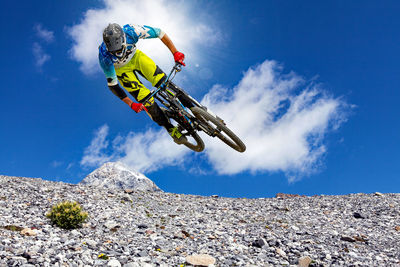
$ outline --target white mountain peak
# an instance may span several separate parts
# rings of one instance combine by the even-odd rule
[[[80,182],[81,184],[85,184],[103,187],[106,188],[112,188],[131,189],[141,191],[162,191],[152,181],[143,174],[127,166],[121,162],[109,162],[102,165],[102,166],[91,173]]]

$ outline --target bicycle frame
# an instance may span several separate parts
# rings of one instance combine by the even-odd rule
[[[205,125],[189,112],[185,106],[183,105],[175,94],[169,90],[168,85],[172,80],[175,76],[177,72],[180,72],[182,68],[181,64],[176,63],[167,77],[167,79],[157,88],[144,98],[143,104],[149,103],[150,104],[149,100],[153,97],[162,103],[166,107],[170,110],[178,113],[182,115],[185,119],[184,123],[190,125],[192,129],[189,129],[196,131],[200,130],[204,132],[213,137],[216,137],[218,129],[211,128],[207,125]],[[188,94],[186,94],[195,105],[204,109],[209,113],[217,118],[219,117],[213,114],[210,110],[203,106],[196,100]]]
[[[193,118],[194,118],[176,96],[168,87],[169,84],[175,76],[177,72],[180,72],[182,68],[182,64],[176,63],[167,77],[167,79],[157,88],[153,91],[147,96],[145,98],[142,102],[144,104],[148,103],[151,104],[149,100],[153,97],[162,103],[165,107],[183,114],[182,114],[186,120],[187,123],[191,125],[192,128],[194,128],[194,122]],[[201,104],[191,97],[192,96],[187,95],[194,104],[201,106]]]

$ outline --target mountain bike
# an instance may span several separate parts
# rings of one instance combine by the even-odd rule
[[[201,131],[212,137],[217,137],[226,144],[239,152],[244,152],[246,148],[245,144],[227,127],[225,122],[221,118],[214,114],[206,107],[202,105],[181,88],[175,85],[172,81],[178,72],[180,72],[182,68],[181,64],[176,63],[167,77],[163,84],[153,91],[141,101],[144,104],[148,102],[153,97],[156,99],[162,104],[161,108],[169,119],[175,121],[180,132],[187,138],[187,142],[183,143],[188,148],[196,152],[200,152],[204,150],[205,146],[203,141],[197,133]],[[186,102],[190,102],[189,106],[194,106],[189,109],[184,104],[189,104]]]

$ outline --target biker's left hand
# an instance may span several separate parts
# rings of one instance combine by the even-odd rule
[[[174,58],[175,62],[180,64],[184,66],[186,66],[184,62],[183,62],[185,57],[184,54],[178,51],[173,54],[174,56]]]

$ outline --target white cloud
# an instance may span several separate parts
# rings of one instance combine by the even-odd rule
[[[62,164],[63,166],[63,162],[61,161],[54,160],[51,164],[51,165],[53,168],[57,168],[61,166]]]
[[[109,128],[107,125],[104,125],[96,131],[95,136],[89,147],[85,149],[84,156],[81,162],[81,166],[94,167],[98,166],[108,161],[115,161],[119,160],[141,172],[149,172],[157,170],[166,166],[172,166],[181,164],[184,161],[182,156],[188,152],[185,148],[177,146],[168,135],[164,129],[157,130],[149,129],[145,132],[139,133],[130,133],[125,137],[117,136],[113,141],[111,146],[107,140]],[[109,144],[112,150],[108,152]]]
[[[106,139],[110,128],[106,125],[104,125],[95,132],[95,136],[90,145],[85,149],[83,158],[80,163],[84,166],[89,166],[91,167],[100,165],[113,159],[113,156],[107,156],[108,151],[105,150],[108,148],[109,143]]]
[[[53,42],[55,38],[54,37],[54,32],[48,30],[44,28],[42,24],[36,24],[34,27],[36,34],[40,39],[48,43],[49,43]]]
[[[34,57],[36,66],[38,67],[39,71],[41,71],[42,67],[46,62],[50,60],[51,56],[45,51],[42,44],[43,42],[50,43],[54,41],[55,40],[54,36],[54,32],[48,30],[44,28],[42,24],[36,24],[33,28],[37,37],[38,37],[40,42],[34,42],[32,46],[32,50]]]
[[[207,141],[208,148],[206,152],[210,162],[219,174],[233,174],[244,171],[258,172],[269,171],[283,171],[293,180],[316,169],[322,156],[326,153],[326,148],[323,142],[324,135],[345,120],[345,115],[338,113],[345,105],[341,100],[328,96],[314,84],[307,85],[303,79],[294,73],[282,74],[280,66],[274,61],[267,61],[248,70],[241,81],[232,91],[216,85],[204,98],[202,102],[217,114],[224,118],[230,128],[242,138],[248,148],[244,154],[234,153],[227,149],[223,143],[212,140]],[[300,87],[306,88],[300,91]]]
[[[220,40],[220,33],[215,29],[209,26],[210,21],[200,21],[199,12],[196,20],[190,17],[193,13],[189,7],[189,2],[185,1],[147,0],[148,1],[134,0],[104,0],[104,7],[97,9],[91,9],[86,12],[81,22],[67,29],[74,42],[71,52],[72,58],[81,63],[81,68],[85,73],[92,72],[99,70],[98,61],[98,47],[102,40],[102,31],[110,22],[115,22],[121,25],[128,24],[136,24],[147,25],[160,28],[168,34],[178,49],[188,55],[187,60],[193,60],[197,57],[195,46],[198,44],[206,45],[214,44]],[[161,41],[149,39],[138,41],[138,47],[148,55],[159,65],[164,69],[169,69],[173,64],[173,59],[171,54]]]
[[[71,169],[75,164],[73,163],[69,163],[67,167],[67,170]]]
[[[346,115],[342,112],[346,104],[339,99],[330,96],[313,83],[308,83],[295,73],[283,74],[282,69],[276,62],[267,60],[261,64],[249,69],[235,88],[229,89],[216,84],[203,99],[202,103],[225,120],[226,124],[246,143],[247,149],[244,153],[236,152],[217,139],[202,135],[205,141],[206,149],[202,155],[218,174],[235,174],[247,171],[254,173],[271,172],[284,172],[291,182],[318,169],[321,160],[327,152],[327,148],[324,144],[324,138],[327,133],[338,128],[340,124],[346,120]],[[111,153],[99,153],[109,145],[106,139],[108,127],[103,125],[87,150],[81,164],[86,165],[99,165],[107,160],[121,160],[140,171],[149,172],[173,165],[181,165],[184,161],[188,169],[198,168],[198,163],[195,167],[189,160],[194,153],[182,146],[175,145],[163,130],[158,131],[150,130],[140,133],[131,133],[126,137],[118,137],[114,139]]]
[[[45,63],[51,59],[50,55],[46,53],[40,44],[36,42],[34,42],[32,46],[32,49],[35,60],[35,63],[38,68],[41,69],[44,64]]]

